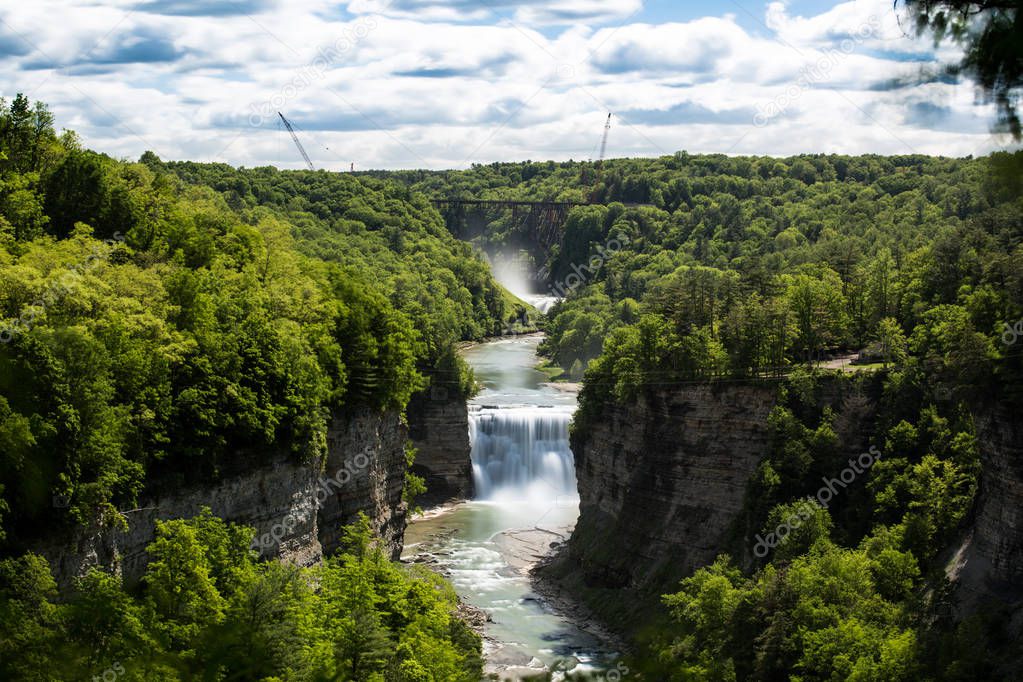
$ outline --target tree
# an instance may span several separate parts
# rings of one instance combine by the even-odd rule
[[[91,151],[72,151],[64,159],[49,178],[46,188],[46,212],[52,223],[52,232],[61,238],[68,235],[76,222],[83,222],[96,226],[100,225],[109,201],[109,181],[103,157]],[[112,235],[113,229],[103,232],[102,236]]]
[[[900,325],[894,318],[886,317],[877,322],[877,336],[881,354],[886,368],[891,363],[901,364],[906,360],[908,352],[908,343]]]
[[[209,678],[224,672],[228,679],[262,679],[273,676],[284,676],[290,671],[300,669],[305,636],[309,635],[305,624],[313,604],[310,590],[298,568],[275,561],[265,563],[245,574],[225,611],[223,621],[207,629],[198,648],[201,664]]]
[[[42,170],[44,156],[47,146],[56,140],[53,128],[53,116],[42,102],[36,102],[33,107],[25,95],[18,93],[8,108],[0,98],[0,150],[4,151],[4,156],[0,161],[0,174],[6,174],[7,170],[23,174]]]
[[[722,555],[710,566],[699,570],[691,577],[683,580],[677,593],[665,595],[663,601],[680,627],[680,635],[669,649],[673,680],[703,679],[724,681],[736,679],[734,656],[736,652],[736,617],[744,601],[749,598],[749,586],[738,569],[732,566],[728,555]]]
[[[184,520],[156,521],[156,539],[146,549],[151,558],[143,579],[149,597],[156,611],[165,622],[165,629],[177,646],[188,648],[202,629],[219,621],[225,606],[224,599],[215,587],[206,553],[195,529]]]
[[[799,274],[790,279],[786,295],[788,304],[794,315],[797,331],[796,345],[802,353],[804,359],[809,363],[823,350],[835,344],[841,343],[845,337],[847,320],[845,299],[842,293],[840,279],[834,271],[827,268],[823,271],[821,278],[806,274]]]
[[[828,511],[813,500],[805,499],[778,505],[772,508],[762,531],[763,537],[768,539],[769,547],[774,549],[773,560],[778,562],[789,561],[807,552],[818,543],[829,543],[832,521]]]
[[[18,241],[27,241],[42,235],[51,221],[42,204],[42,197],[35,187],[37,178],[35,174],[23,175],[14,174],[5,179],[3,183],[5,192],[0,199],[0,208],[13,229],[13,238]]]
[[[126,661],[137,656],[148,656],[159,647],[147,628],[147,614],[142,606],[125,591],[119,577],[95,569],[77,581],[74,598],[68,609],[68,635],[77,641],[89,643],[88,657],[85,663],[90,669],[104,669],[119,661]]]
[[[1019,140],[1023,134],[1019,117],[1020,89],[1023,85],[1023,17],[1019,3],[1012,0],[978,2],[957,0],[905,0],[906,7],[916,20],[918,33],[931,32],[936,43],[949,39],[963,46],[965,52],[962,62],[953,70],[973,77],[989,98],[997,104],[999,112],[999,124]]]
[[[867,285],[869,305],[869,313],[868,320],[871,324],[876,320],[890,316],[896,309],[895,303],[894,278],[896,273],[895,262],[889,250],[883,248],[869,263],[867,267]]]
[[[936,377],[965,387],[980,388],[991,378],[992,363],[996,355],[992,340],[975,329],[966,310],[958,305],[939,305],[927,311],[920,322],[914,329],[910,339],[910,347],[914,354],[918,355],[926,368]]]
[[[58,661],[62,646],[61,616],[60,609],[52,603],[56,596],[56,586],[46,560],[35,554],[27,554],[22,557],[0,560],[0,677],[7,679],[41,680],[52,679],[54,671],[51,661]]]

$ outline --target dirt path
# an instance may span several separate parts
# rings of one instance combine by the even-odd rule
[[[850,354],[837,357],[817,364],[816,366],[821,369],[841,370],[842,371],[852,373],[868,370],[878,369],[879,365],[875,363],[860,365],[851,364],[858,358],[857,354]]]

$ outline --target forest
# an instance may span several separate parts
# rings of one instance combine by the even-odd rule
[[[455,596],[432,575],[391,565],[363,525],[349,529],[349,550],[311,572],[254,560],[249,548],[254,531],[207,515],[160,524],[141,589],[126,589],[116,577],[97,571],[84,578],[70,601],[60,600],[46,560],[23,550],[40,532],[87,526],[125,527],[124,514],[148,493],[215,479],[283,453],[302,461],[323,461],[329,415],[360,409],[399,410],[432,380],[449,384],[457,397],[472,390],[472,375],[454,353],[453,343],[493,334],[516,306],[469,247],[454,240],[419,198],[394,183],[358,181],[339,176],[297,177],[268,169],[237,171],[224,167],[164,163],[149,153],[133,164],[84,149],[71,131],[57,137],[48,108],[20,96],[0,108],[0,546],[0,676],[6,679],[78,679],[110,670],[126,679],[210,679],[288,676],[310,679],[426,679],[426,669],[447,679],[479,680],[479,638],[451,615]]]
[[[464,171],[396,173],[414,188],[440,197],[524,198],[581,202],[569,213],[559,245],[526,255],[542,275],[536,291],[565,297],[549,313],[541,352],[584,386],[572,429],[585,432],[606,415],[604,406],[640,403],[672,388],[702,382],[780,383],[781,400],[770,416],[771,449],[747,487],[743,520],[734,528],[732,550],[656,600],[620,606],[642,624],[630,626],[637,648],[628,665],[652,679],[945,680],[1001,679],[1023,654],[1008,625],[1011,616],[997,604],[959,624],[953,622],[942,553],[965,529],[977,498],[980,471],[975,414],[1003,403],[1017,413],[1023,405],[1019,320],[1023,319],[1023,153],[981,158],[803,156],[784,159],[689,155],[683,152],[665,158],[607,160],[600,172],[588,163],[493,164]],[[858,439],[881,455],[858,485],[830,506],[808,501],[823,479],[845,467],[835,412],[822,397],[829,391],[850,391],[878,404],[878,418]],[[523,229],[506,211],[485,214],[487,246],[514,250]],[[845,370],[828,369],[832,358],[845,358]],[[783,525],[795,529],[778,540],[773,531]],[[594,599],[616,601],[613,590]]]
[[[309,570],[256,560],[248,549],[254,532],[210,515],[160,522],[140,587],[96,570],[80,581],[71,599],[60,598],[45,559],[22,551],[39,526],[123,525],[119,511],[152,491],[220,477],[281,452],[302,460],[323,460],[328,415],[365,408],[399,410],[429,385],[450,385],[463,398],[476,388],[455,344],[496,335],[530,312],[494,280],[478,244],[459,241],[429,199],[458,197],[575,201],[556,245],[525,254],[539,274],[537,290],[563,297],[548,315],[542,353],[584,386],[573,428],[585,429],[607,404],[633,402],[666,387],[705,381],[777,381],[783,399],[771,414],[771,449],[748,488],[733,551],[664,593],[649,627],[636,631],[630,668],[654,679],[980,679],[1020,654],[997,610],[956,625],[949,620],[938,554],[963,529],[977,495],[980,464],[972,406],[997,400],[1020,406],[1023,281],[1021,154],[980,158],[803,156],[787,158],[672,155],[654,159],[498,164],[462,170],[340,174],[165,161],[148,152],[135,164],[88,151],[70,131],[57,136],[48,109],[19,96],[0,111],[0,664],[4,678],[47,679],[109,669],[126,679],[226,679],[477,680],[482,666],[480,638],[455,617],[453,588],[429,572],[388,562],[365,520],[345,530],[344,550]],[[867,393],[886,407],[864,440],[884,453],[858,491],[827,507],[805,505],[821,476],[839,466],[835,414],[819,398],[830,381]],[[517,250],[523,228],[507,213],[484,215],[487,248]],[[802,522],[762,558],[754,544],[791,517]],[[835,357],[853,358],[846,372],[821,368]]]
[[[268,169],[249,171],[194,164],[164,164],[148,153],[137,163],[120,162],[81,148],[72,132],[56,138],[46,107],[18,98],[6,106],[0,124],[3,133],[0,301],[4,317],[0,406],[4,437],[5,531],[15,543],[21,527],[46,522],[82,522],[96,513],[114,518],[113,505],[132,502],[150,480],[210,476],[237,460],[274,450],[314,459],[324,455],[325,411],[357,407],[400,408],[433,377],[468,392],[472,380],[453,352],[453,343],[492,335],[522,307],[493,280],[485,263],[465,244],[455,241],[419,198],[393,183],[366,182],[326,173],[304,177]],[[53,519],[52,496],[67,502]]]
[[[549,316],[545,352],[576,379],[604,349],[602,382],[625,396],[632,386],[665,372],[668,380],[720,376],[756,376],[843,353],[865,352],[863,356],[887,363],[906,355],[916,327],[937,309],[970,318],[962,342],[973,347],[964,364],[994,360],[1006,323],[1020,319],[1020,155],[1000,154],[982,159],[817,155],[783,159],[689,155],[682,151],[668,158],[608,160],[599,175],[590,162],[495,164],[464,171],[395,173],[413,187],[436,196],[593,202],[571,210],[560,242],[533,263],[546,277],[536,285],[538,293],[571,293]],[[486,215],[488,244],[497,251],[523,228],[504,213]],[[664,346],[639,349],[642,334]],[[988,341],[965,338],[975,330]]]
[[[11,7],[0,19],[0,60],[6,65],[0,108],[0,680],[470,682],[510,675],[515,680],[882,682],[1020,680],[1023,657],[1023,150],[1023,19],[1019,0],[959,1],[700,3],[541,1],[322,3],[62,0]],[[364,444],[359,474],[344,464],[323,500],[315,478]],[[432,514],[417,515],[427,483],[454,490]],[[592,160],[566,160],[586,153],[590,119],[606,121]],[[296,171],[267,166],[276,139]],[[299,512],[304,526],[284,540],[273,535]]]
[[[33,554],[0,561],[0,673],[6,679],[36,680],[75,679],[177,680],[186,679],[443,680],[477,682],[481,675],[480,638],[453,614],[457,601],[453,589],[433,572],[392,563],[376,545],[368,518],[345,530],[345,550],[309,570],[275,561],[256,562],[250,550],[253,530],[224,522],[206,511],[194,518],[157,522],[157,539],[146,549],[150,557],[140,594],[126,591],[115,576],[95,569],[80,581],[72,600],[60,600],[46,561]]]

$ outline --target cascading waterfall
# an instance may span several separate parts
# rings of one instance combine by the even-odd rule
[[[554,296],[535,294],[529,294],[521,297],[542,313],[546,315],[556,303],[562,299]]]
[[[552,385],[545,374],[537,369],[536,349],[542,337],[526,335],[476,345],[463,351],[483,389],[468,402],[472,465],[477,500],[455,505],[446,513],[413,521],[406,533],[406,551],[412,560],[425,552],[449,578],[461,598],[493,615],[487,626],[488,671],[501,679],[526,679],[519,674],[504,674],[511,670],[528,671],[530,680],[542,671],[537,662],[553,668],[569,656],[580,662],[573,673],[595,673],[609,669],[608,680],[619,674],[612,670],[614,659],[599,642],[578,628],[571,617],[558,613],[538,598],[525,569],[550,548],[553,540],[567,539],[580,510],[573,459],[568,440],[570,420],[578,402],[572,387]],[[556,672],[550,679],[564,679],[564,672]]]
[[[573,458],[568,441],[568,426],[573,412],[563,407],[508,406],[504,407],[472,406],[470,414],[471,457],[477,499],[490,500],[501,498],[538,498],[552,500],[560,496],[575,496],[577,492]]]

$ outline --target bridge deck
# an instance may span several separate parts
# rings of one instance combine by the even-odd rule
[[[567,207],[585,205],[592,205],[587,202],[540,201],[510,200],[489,200],[467,199],[431,199],[431,202],[436,205],[441,205],[445,204],[458,205],[488,206],[499,207],[512,207],[519,206],[534,207],[538,206],[545,207]]]

